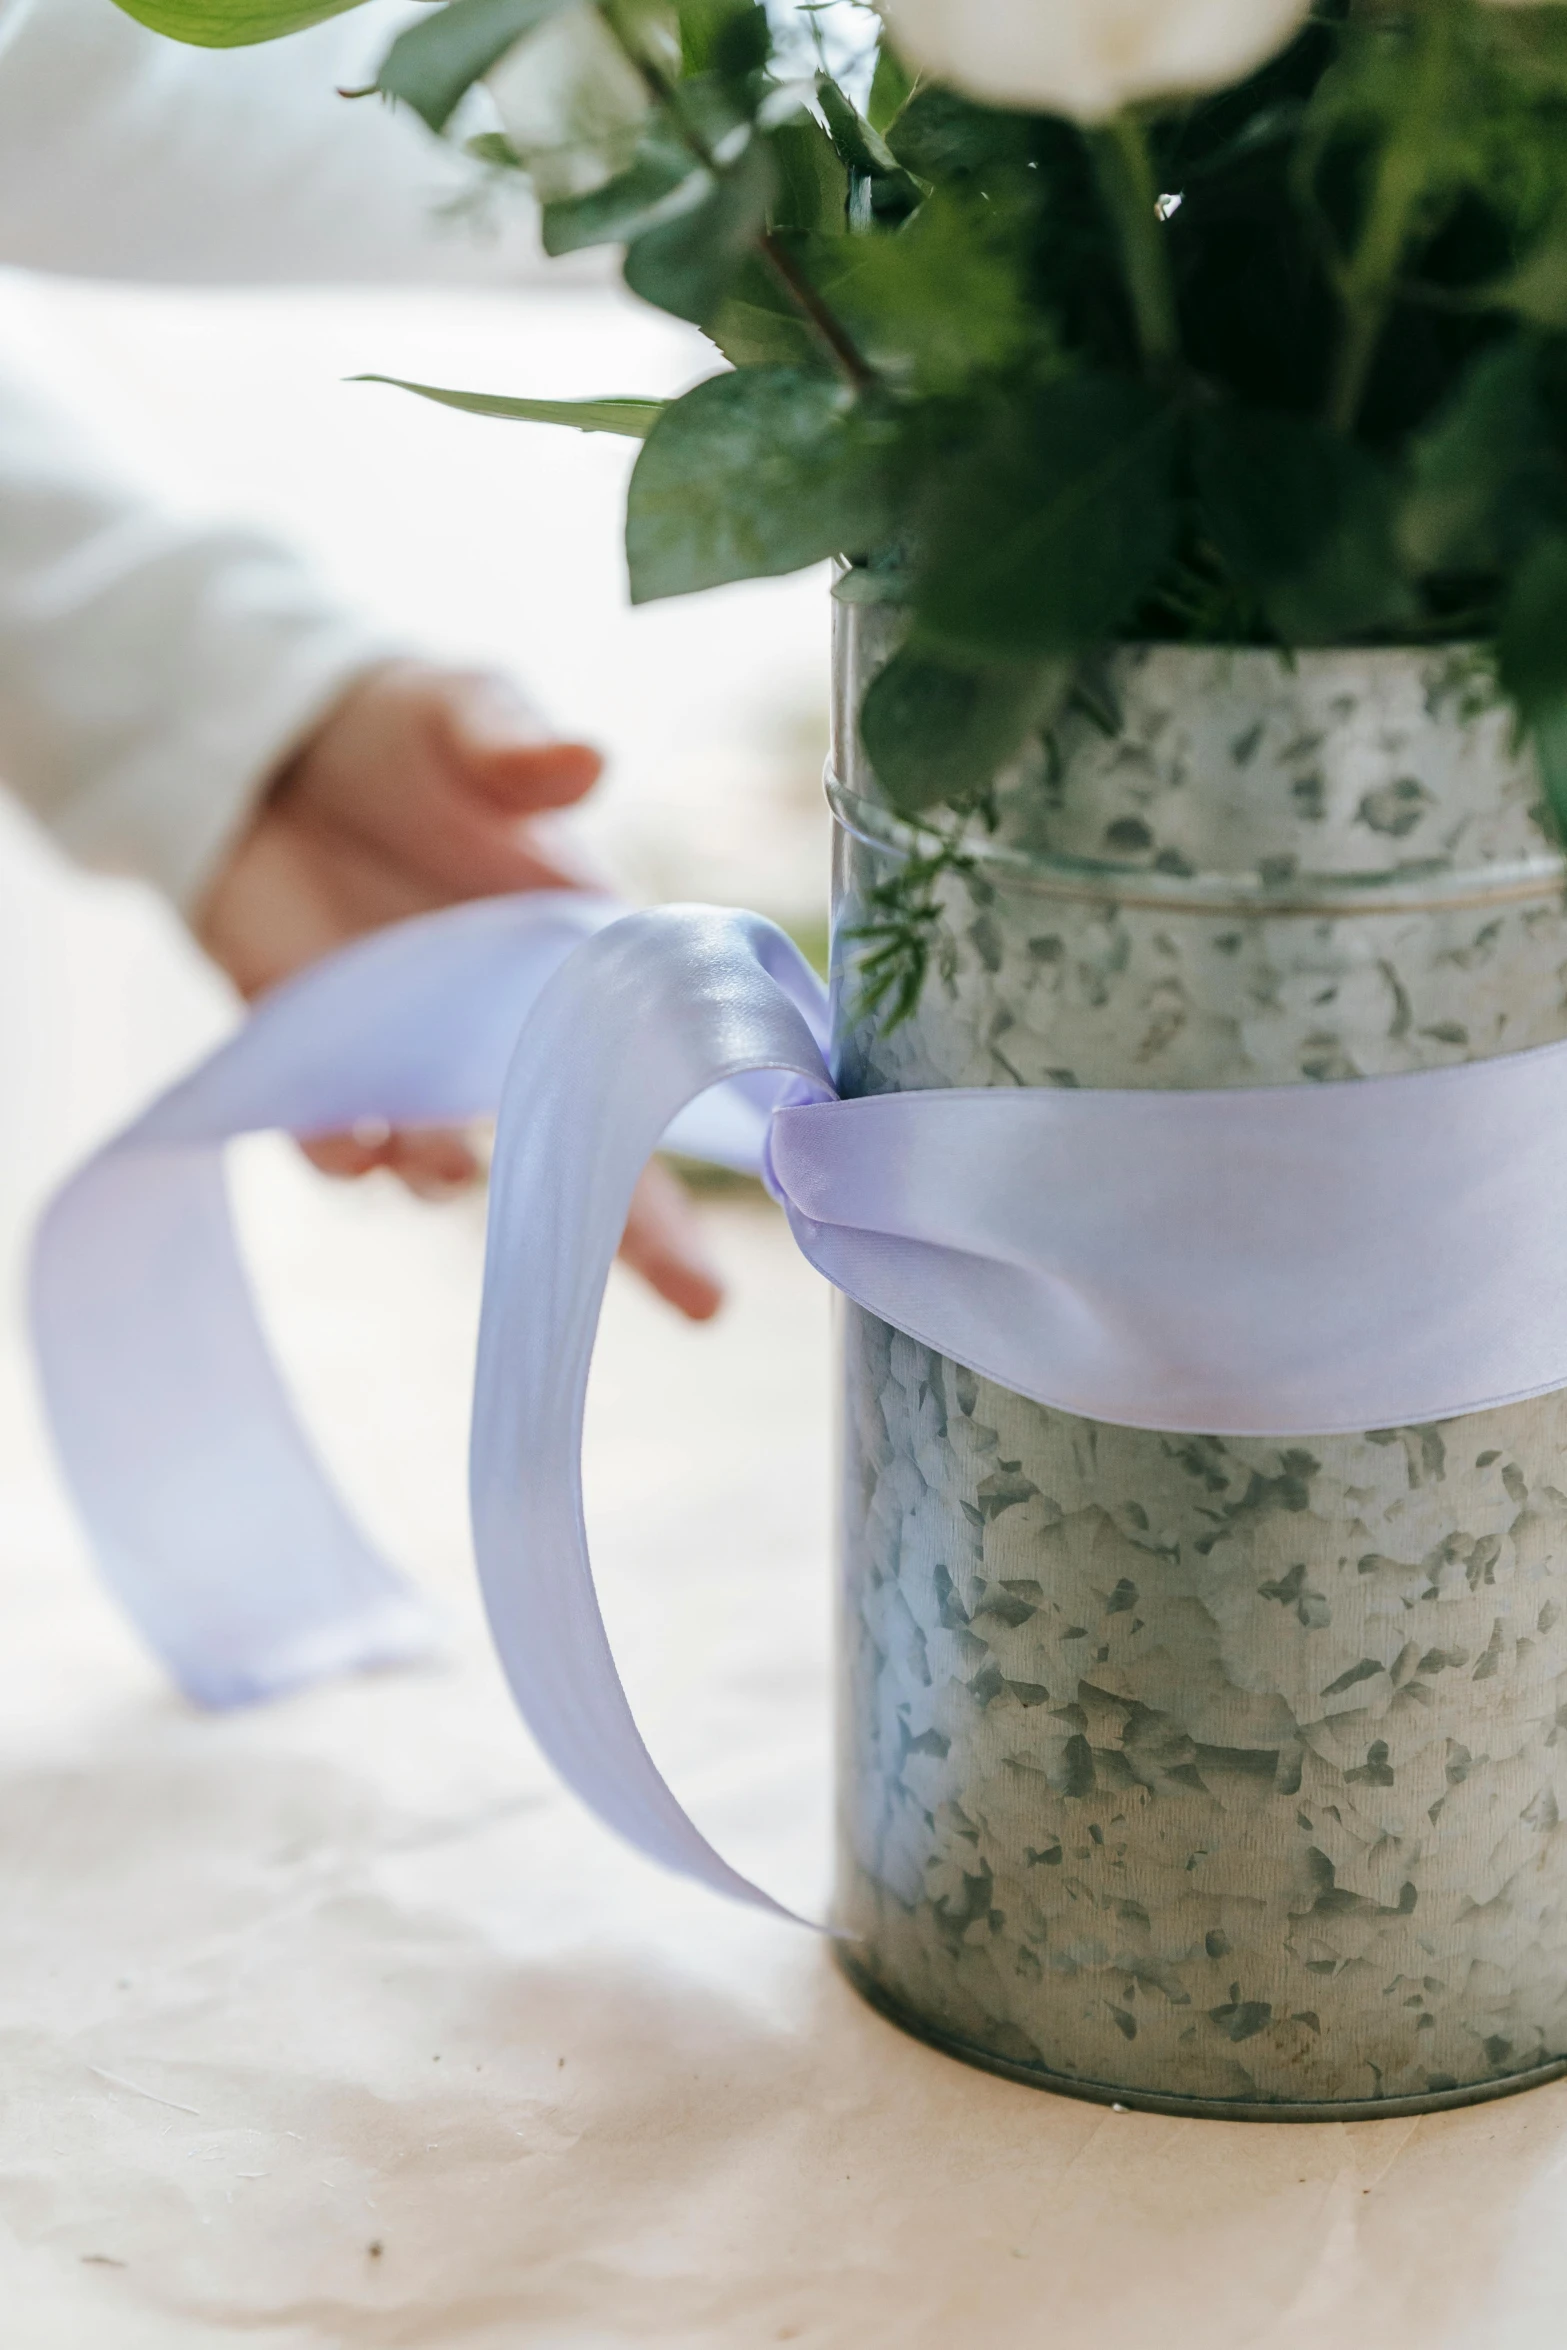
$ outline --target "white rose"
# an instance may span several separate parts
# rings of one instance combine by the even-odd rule
[[[1208,90],[1237,81],[1281,47],[1309,15],[1310,0],[878,0],[883,15],[905,60],[972,95],[996,104],[1065,114],[1086,122],[1104,120],[1132,101]]]

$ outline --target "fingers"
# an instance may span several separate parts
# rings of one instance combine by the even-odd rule
[[[568,805],[590,788],[602,768],[598,754],[585,744],[552,740],[522,696],[503,678],[406,662],[389,665],[361,681],[332,712],[277,785],[268,812],[314,829],[323,851],[379,863],[434,903],[536,889],[582,886],[587,878],[531,834],[525,818]]]
[[[710,1319],[724,1302],[723,1284],[709,1256],[699,1218],[681,1183],[655,1160],[645,1168],[634,1193],[620,1249],[620,1258],[667,1302],[694,1322]],[[482,1162],[466,1139],[457,1131],[427,1129],[401,1133],[369,1120],[354,1132],[306,1141],[300,1146],[306,1158],[324,1175],[353,1181],[380,1169],[395,1174],[416,1196],[428,1200],[444,1200],[467,1188],[482,1175]]]
[[[422,1129],[406,1132],[391,1131],[378,1122],[368,1122],[351,1133],[309,1140],[300,1146],[307,1159],[321,1172],[338,1179],[355,1180],[379,1169],[395,1174],[417,1198],[434,1201],[445,1200],[473,1185],[482,1173],[482,1162],[462,1134],[453,1130]]]
[[[591,789],[603,771],[602,757],[592,746],[576,741],[552,739],[521,695],[505,680],[496,676],[436,673],[426,690],[428,721],[445,754],[462,769],[472,789],[510,814],[537,813],[573,804]]]
[[[671,1305],[695,1322],[710,1319],[723,1303],[723,1285],[709,1257],[698,1215],[678,1179],[656,1160],[645,1168],[632,1199],[620,1252],[621,1259]]]

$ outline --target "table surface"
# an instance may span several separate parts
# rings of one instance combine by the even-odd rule
[[[1295,2350],[1347,2332],[1378,2350],[1501,2350],[1560,2342],[1567,2294],[1567,2084],[1463,2113],[1352,2126],[1219,2125],[1112,2113],[977,2074],[901,2036],[847,1990],[818,1938],[681,1885],[619,1846],[555,1785],[509,1707],[476,1612],[462,1526],[461,1453],[479,1245],[477,1214],[331,1192],[271,1143],[247,1147],[238,1190],[269,1317],[311,1417],[355,1501],[451,1614],[450,1659],[437,1669],[334,1685],[260,1711],[204,1718],[172,1696],[98,1592],[48,1468],[17,1348],[0,1384],[0,1842],[7,1858],[0,1966],[0,2218],[9,2338],[31,2350],[398,2345],[400,2350],[808,2345],[937,2350],[968,2344]],[[695,1333],[617,1280],[595,1377],[588,1448],[590,1515],[610,1622],[655,1752],[723,1848],[802,1905],[819,1898],[826,1846],[829,1307],[767,1207],[734,1200],[710,1211],[736,1299],[718,1326]]]

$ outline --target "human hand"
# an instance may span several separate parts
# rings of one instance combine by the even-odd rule
[[[590,746],[550,738],[515,689],[494,674],[445,669],[407,661],[376,670],[350,689],[280,776],[197,908],[194,927],[201,943],[248,998],[368,931],[461,900],[510,892],[581,886],[584,878],[542,843],[528,820],[581,799],[597,779],[603,762]],[[633,1200],[620,1254],[658,1293],[692,1319],[707,1319],[723,1300],[692,1209],[678,1181],[655,1161],[645,1171]],[[322,1171],[351,1179],[387,1167],[422,1197],[443,1196],[475,1181],[481,1165],[466,1137],[452,1130],[337,1135],[302,1146]]]

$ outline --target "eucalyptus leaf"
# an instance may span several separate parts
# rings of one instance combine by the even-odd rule
[[[860,551],[887,534],[895,500],[899,440],[897,420],[831,377],[777,367],[744,369],[711,378],[667,408],[644,446],[629,487],[626,540],[633,601],[640,602],[745,578],[783,574],[841,552]]]
[[[567,0],[449,0],[405,29],[392,44],[376,78],[378,90],[410,106],[436,133],[442,131],[464,96],[523,37],[558,12]]]
[[[940,803],[960,808],[984,794],[1030,736],[1056,716],[1071,686],[1072,662],[1063,659],[1024,667],[964,668],[945,662],[914,644],[900,649],[874,678],[863,699],[859,716],[861,739],[881,787],[892,804],[904,814],[917,814]]]
[[[1243,587],[1253,592],[1284,641],[1313,645],[1404,625],[1414,617],[1414,601],[1401,573],[1396,543],[1394,486],[1383,467],[1361,446],[1307,417],[1235,407],[1203,411],[1193,429],[1193,465],[1204,523],[1229,570]]]
[[[705,175],[695,201],[634,238],[623,262],[625,282],[631,290],[657,307],[700,326],[714,316],[765,226],[775,183],[771,151],[760,137],[752,136],[735,166],[717,176]]]
[[[155,32],[187,44],[211,48],[227,48],[260,44],[305,30],[362,4],[364,0],[119,0],[125,13]]]
[[[1023,660],[1076,651],[1112,634],[1133,609],[1168,556],[1175,534],[1174,415],[1159,394],[1131,379],[1087,374],[1056,382],[1004,417],[971,458],[945,467],[926,519],[918,605],[922,633],[968,661]]]
[[[431,402],[482,417],[570,427],[586,433],[603,433],[644,440],[663,413],[666,402],[616,397],[569,401],[525,398],[455,390],[376,374],[365,374],[348,379],[355,382],[378,383],[401,389]]]

